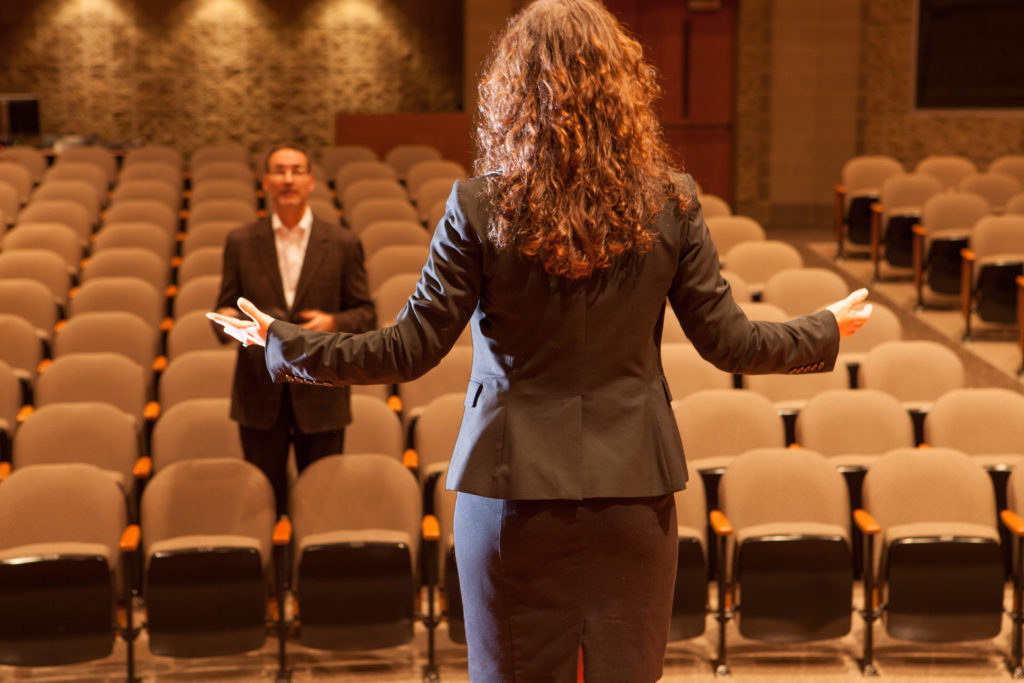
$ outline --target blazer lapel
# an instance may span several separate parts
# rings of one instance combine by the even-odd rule
[[[292,312],[302,310],[301,303],[315,279],[317,271],[324,257],[328,240],[326,231],[319,225],[319,221],[314,220],[312,226],[293,302]]]
[[[273,294],[276,308],[283,312],[288,310],[284,295],[272,225],[269,220],[261,221],[253,239],[254,249],[261,268],[267,279],[267,283]]]

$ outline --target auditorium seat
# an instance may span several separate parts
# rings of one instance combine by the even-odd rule
[[[45,286],[51,295],[51,299],[62,311],[67,301],[71,278],[66,262],[58,255],[52,251],[40,249],[20,249],[0,252],[0,280],[13,279],[32,280]],[[9,311],[8,306],[16,305],[16,302],[0,304],[0,310]],[[42,314],[49,318],[48,306],[43,306]]]
[[[92,163],[101,169],[105,175],[107,187],[113,184],[117,176],[117,160],[113,152],[108,148],[97,145],[88,145],[84,146],[66,148],[57,155],[54,166],[64,165],[71,162],[80,163]]]
[[[864,572],[864,615],[869,619],[865,627],[869,634],[879,612],[889,636],[906,641],[937,643],[990,639],[1000,634],[1003,617],[1004,565],[994,513],[995,501],[990,480],[978,462],[955,449],[902,449],[890,452],[870,467],[864,482],[864,511],[857,514],[858,525],[867,536]],[[865,638],[864,666],[872,666],[871,640]],[[876,585],[878,600],[873,603]]]
[[[860,387],[859,369],[865,355],[869,350],[884,342],[902,340],[902,325],[898,316],[887,306],[876,301],[871,301],[872,312],[870,317],[856,334],[840,339],[838,364],[844,364],[849,372],[851,389]]]
[[[152,379],[167,365],[167,359],[159,355],[161,346],[159,331],[137,315],[126,311],[113,310],[79,313],[65,322],[55,335],[53,346],[53,358],[58,359],[70,354],[104,352],[116,353],[131,360],[142,368],[147,379],[148,392],[152,392]]]
[[[193,182],[189,198],[190,207],[194,207],[206,201],[216,199],[232,199],[242,201],[250,205],[255,209],[258,208],[257,194],[253,183],[232,178],[214,178],[197,182]]]
[[[96,190],[95,186],[84,180],[76,179],[48,179],[35,189],[29,203],[41,200],[60,199],[67,199],[77,202],[87,210],[91,224],[98,224],[101,206],[106,203],[107,195],[101,194]]]
[[[195,278],[203,276],[221,275],[223,268],[223,246],[207,246],[191,248],[188,253],[183,256],[178,267],[176,280],[179,288],[188,282]]]
[[[52,180],[66,180],[70,179],[83,180],[92,185],[99,197],[106,197],[112,181],[107,172],[103,167],[93,162],[64,160],[59,159],[44,172],[43,178],[40,184],[44,184]]]
[[[720,482],[720,515],[712,514],[712,526],[721,539],[719,560],[725,567],[719,574],[718,617],[721,631],[715,672],[722,674],[728,671],[724,623],[732,616],[727,606],[731,603],[740,636],[760,641],[790,643],[840,638],[850,632],[853,582],[848,502],[842,477],[825,457],[807,449],[768,448],[749,451],[734,459]]]
[[[160,180],[170,185],[180,192],[183,182],[183,177],[181,169],[167,163],[146,161],[125,165],[120,174],[120,183],[138,180]]]
[[[415,209],[407,199],[387,198],[370,198],[359,203],[350,211],[346,211],[344,218],[346,224],[357,236],[368,226],[374,222],[388,220],[418,221],[418,216]]]
[[[335,650],[363,650],[402,645],[413,642],[421,523],[420,490],[413,475],[392,457],[378,454],[328,456],[311,463],[297,479],[291,494],[295,544],[293,585],[301,621],[299,640],[306,647]]]
[[[989,173],[1002,173],[1014,177],[1024,185],[1024,154],[1004,154],[993,160],[988,169]]]
[[[1007,214],[1024,214],[1024,192],[1017,194],[1008,201],[1004,213]]]
[[[112,654],[117,633],[126,638],[131,622],[121,626],[114,618],[122,559],[121,547],[130,545],[132,534],[128,529],[124,497],[116,483],[100,469],[84,463],[26,467],[12,474],[0,487],[0,577],[0,663],[24,667],[61,665],[105,658]]]
[[[177,212],[181,208],[182,202],[181,185],[180,180],[173,184],[161,179],[123,179],[114,189],[111,195],[111,202],[116,202],[130,200],[157,200],[164,204],[173,211]]]
[[[1024,396],[1015,391],[997,387],[956,388],[944,393],[935,401],[924,422],[924,441],[931,446],[953,448],[973,456],[987,468],[1013,469],[1024,455]]]
[[[359,239],[363,246],[364,257],[367,261],[383,248],[391,246],[417,246],[428,247],[432,236],[420,225],[411,221],[379,221],[370,224],[359,234]]]
[[[766,234],[763,227],[755,219],[745,216],[730,215],[705,218],[709,233],[720,256],[726,254],[736,245],[745,241],[761,241],[766,239]]]
[[[342,198],[350,185],[357,181],[371,179],[385,179],[395,181],[399,180],[392,166],[380,161],[352,161],[340,167],[333,178],[336,195]]]
[[[722,198],[716,195],[710,194],[699,194],[698,197],[701,207],[702,213],[705,218],[716,216],[729,216],[733,213],[731,208],[727,202]]]
[[[96,216],[90,214],[89,210],[76,201],[68,199],[39,199],[31,202],[24,207],[18,215],[16,224],[39,222],[49,223],[51,222],[62,223],[75,230],[78,235],[83,246],[87,243],[96,225]]]
[[[8,314],[22,318],[31,324],[43,346],[44,355],[49,351],[54,331],[54,327],[58,319],[58,304],[55,300],[51,291],[45,284],[32,279],[15,277],[5,278],[2,273],[3,268],[0,264],[0,314]]]
[[[746,283],[754,299],[760,298],[767,282],[774,274],[783,270],[803,267],[803,260],[796,248],[789,244],[778,240],[754,240],[737,243],[722,256],[722,267],[731,272],[738,274]]]
[[[455,345],[442,360],[439,364],[420,377],[410,381],[399,384],[397,393],[401,400],[402,418],[406,427],[434,399],[446,393],[459,393],[465,396],[471,375],[473,350],[471,346]]]
[[[956,188],[962,179],[978,170],[976,164],[971,160],[963,155],[947,154],[929,154],[920,160],[915,167],[915,172],[932,176],[940,181],[944,189]]]
[[[961,286],[961,250],[969,245],[970,236],[975,223],[992,212],[989,203],[983,196],[970,192],[944,192],[928,198],[924,203],[919,224],[914,227],[914,279],[917,292],[917,306],[919,310],[925,308],[924,289],[926,284],[930,293],[941,295],[959,295]]]
[[[117,249],[126,247],[143,248],[155,254],[164,266],[171,263],[177,245],[173,235],[162,229],[158,224],[150,222],[129,222],[111,223],[107,222],[95,236],[92,247],[92,254],[96,255],[108,249]]]
[[[122,163],[122,168],[129,168],[141,163],[156,162],[171,166],[181,172],[183,168],[183,156],[176,148],[152,144],[129,150],[125,153]]]
[[[254,184],[255,176],[252,169],[247,162],[228,160],[215,161],[211,160],[198,167],[192,167],[190,172],[192,187],[214,179],[224,180],[228,179],[237,180],[245,183]]]
[[[193,310],[175,318],[173,327],[167,332],[166,343],[167,357],[170,362],[189,351],[210,350],[217,350],[224,348],[217,335],[213,330],[210,321],[206,317],[206,310]]]
[[[376,311],[378,327],[383,327],[394,323],[398,315],[405,307],[409,298],[414,292],[420,276],[419,272],[414,273],[404,273],[390,276],[380,284],[378,289],[373,296]]]
[[[905,172],[903,166],[893,157],[886,155],[864,155],[853,157],[845,163],[841,172],[841,181],[835,188],[834,238],[837,246],[836,259],[845,258],[849,246],[863,254],[871,243],[871,205],[880,200],[881,187],[888,177]]]
[[[235,365],[237,354],[232,347],[214,350],[200,350],[183,353],[167,364],[159,385],[159,399],[162,412],[184,401],[199,398],[231,398]]]
[[[23,393],[19,378],[14,369],[6,360],[0,358],[0,471],[4,467],[4,463],[9,462],[11,453],[11,444],[18,425],[18,416],[23,403]]]
[[[33,178],[32,173],[28,168],[20,163],[12,161],[7,161],[0,159],[0,181],[9,185],[14,188],[17,193],[19,204],[24,205],[28,200],[35,182]]]
[[[664,342],[661,347],[661,365],[670,391],[674,399],[679,400],[697,391],[709,389],[727,390],[733,388],[733,375],[719,369],[699,355],[694,346],[688,342]]]
[[[1014,214],[1001,216],[987,216],[976,223],[971,235],[970,248],[961,251],[961,311],[964,318],[964,342],[972,339],[975,318],[982,322],[1005,328],[1018,323],[1017,316],[1018,287],[1016,278],[1024,273],[1024,216]]]
[[[12,185],[0,179],[0,235],[14,223],[20,210],[21,204],[17,191]]]
[[[332,198],[326,199],[311,196],[308,200],[308,204],[315,218],[331,224],[341,226],[341,216],[339,211]]]
[[[367,285],[372,295],[376,293],[384,282],[391,277],[404,273],[419,275],[427,262],[430,252],[428,246],[418,245],[395,245],[382,248],[366,259],[365,265]]]
[[[843,278],[835,272],[824,268],[807,267],[782,270],[772,275],[765,284],[762,296],[763,301],[778,306],[792,317],[811,314],[821,310],[828,305],[845,298],[849,293],[849,288]]]
[[[943,183],[934,176],[922,173],[898,174],[891,176],[882,184],[879,202],[871,205],[871,254],[876,282],[881,279],[881,262],[884,257],[889,269],[895,269],[896,273],[903,274],[913,267],[913,226],[918,223],[926,200],[943,191]]]
[[[77,288],[68,306],[68,318],[84,313],[100,311],[125,311],[137,315],[153,329],[162,330],[169,328],[169,321],[165,322],[166,304],[164,292],[145,280],[132,276],[94,277]]]
[[[237,199],[208,199],[201,202],[194,202],[190,203],[186,225],[186,232],[190,232],[196,225],[212,221],[231,221],[243,224],[255,222],[258,217],[255,207],[245,201]]]
[[[345,454],[375,453],[387,455],[401,462],[405,444],[405,433],[399,418],[383,399],[365,394],[353,394],[350,401],[352,421],[345,427],[344,450]]]
[[[339,196],[342,209],[346,212],[350,212],[360,203],[368,199],[381,198],[408,199],[408,194],[406,190],[397,180],[390,178],[367,178],[352,181]]]
[[[993,214],[1003,214],[1007,202],[1016,194],[1024,189],[1020,180],[1011,175],[997,172],[971,174],[961,179],[958,185],[958,189],[963,192],[972,192],[985,198],[991,206]]]
[[[44,172],[48,165],[46,157],[42,151],[33,147],[22,145],[17,145],[13,146],[7,146],[0,150],[0,162],[11,161],[25,166],[30,172],[33,182],[38,183],[42,178]]]
[[[254,464],[236,458],[186,459],[157,470],[143,493],[141,511],[143,547],[143,596],[146,606],[146,625],[150,650],[154,655],[187,658],[224,656],[260,649],[266,641],[267,587],[273,584],[275,553],[272,538],[275,522],[273,492],[265,476]],[[279,659],[279,670],[283,672],[284,662]]]
[[[407,179],[410,169],[419,162],[442,160],[442,154],[434,145],[424,144],[408,143],[396,145],[388,150],[382,160],[393,168],[398,178],[403,182]]]
[[[426,180],[419,185],[415,193],[411,198],[416,207],[421,221],[426,221],[429,217],[431,208],[439,201],[446,201],[452,191],[454,182],[457,178],[441,177]]]
[[[15,473],[23,468],[47,464],[81,463],[95,466],[107,473],[119,486],[132,518],[137,509],[138,497],[148,473],[148,467],[140,467],[140,440],[131,417],[112,405],[99,402],[78,402],[74,403],[56,403],[40,407],[19,426],[14,443],[12,466]]]
[[[355,161],[380,161],[376,152],[367,145],[352,144],[334,145],[326,147],[322,150],[320,157],[320,164],[327,178],[333,180],[340,168],[346,164]]]
[[[199,147],[192,153],[189,159],[189,168],[194,173],[197,169],[212,163],[233,162],[247,167],[249,159],[248,151],[240,145],[234,144],[208,144]]]
[[[104,225],[128,222],[148,222],[158,225],[169,235],[175,235],[178,231],[180,219],[177,210],[173,209],[159,199],[119,199],[111,203],[104,215]]]
[[[188,258],[194,251],[211,247],[215,247],[222,250],[226,244],[227,237],[230,233],[247,223],[239,217],[234,218],[214,219],[190,223],[189,227],[182,240],[181,249],[182,258]]]
[[[421,186],[429,180],[441,178],[453,181],[467,178],[466,169],[460,164],[451,160],[437,159],[439,160],[426,160],[418,162],[411,166],[404,180],[409,196],[414,198],[418,196]]]
[[[172,464],[183,460],[225,458],[244,459],[237,422],[230,418],[230,397],[217,398],[194,398],[181,401],[163,411],[152,432],[152,467],[154,472],[162,471]]]
[[[64,262],[72,278],[77,278],[84,246],[81,236],[72,228],[64,223],[48,222],[26,222],[18,225],[0,238],[0,249],[6,252],[22,249],[43,249],[57,254]]]
[[[179,287],[173,303],[173,315],[176,320],[191,311],[211,311],[215,308],[220,288],[221,274],[212,274],[193,277]]]
[[[151,422],[157,418],[158,406],[147,404],[147,371],[124,355],[108,352],[69,354],[55,359],[37,379],[34,403],[36,409],[55,403],[94,401],[108,403],[118,408],[132,418],[140,436],[144,437]]]
[[[435,489],[445,485],[441,475],[447,470],[462,423],[464,412],[465,391],[452,391],[436,396],[423,406],[410,425],[410,445],[415,453],[415,467],[420,484],[424,492],[424,502],[436,499]]]
[[[83,286],[96,279],[129,277],[143,280],[164,294],[171,278],[170,262],[145,247],[123,247],[112,247],[97,251],[86,260],[83,265],[80,280]]]
[[[0,313],[0,360],[8,364],[21,384],[23,397],[31,397],[39,364],[43,357],[44,345],[30,321],[9,313]]]
[[[964,365],[955,352],[938,342],[925,340],[902,340],[880,344],[867,353],[861,366],[861,385],[865,388],[879,389],[893,396],[910,410],[927,412],[933,402],[948,391],[964,387]]]

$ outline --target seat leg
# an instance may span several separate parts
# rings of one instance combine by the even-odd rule
[[[732,675],[727,663],[726,652],[726,625],[730,618],[727,603],[726,554],[726,539],[718,538],[718,574],[717,579],[718,589],[716,617],[718,624],[718,641],[717,660],[713,663],[714,672],[716,677],[728,677]]]
[[[873,658],[873,625],[878,616],[874,603],[873,559],[874,537],[870,534],[862,534],[864,551],[863,584],[863,607],[860,612],[864,625],[864,631],[862,657],[858,663],[863,676],[868,677],[878,676],[878,672],[874,665]]]
[[[1011,639],[1011,657],[1006,660],[1007,667],[1013,679],[1024,679],[1024,666],[1022,666],[1022,647],[1024,647],[1024,596],[1024,586],[1022,586],[1022,576],[1024,576],[1024,543],[1018,538],[1015,543],[1016,555],[1016,561],[1013,576],[1014,587],[1013,594],[1013,605],[1010,615],[1013,625]]]

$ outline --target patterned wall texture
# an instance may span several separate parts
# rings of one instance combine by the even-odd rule
[[[964,154],[984,168],[1000,154],[1024,153],[1024,117],[1018,112],[943,112],[915,111],[913,104],[916,0],[844,0],[840,3],[815,3],[808,0],[740,0],[737,42],[737,76],[735,210],[758,218],[767,225],[827,225],[831,218],[830,185],[838,180],[842,161],[855,154],[890,154],[910,169],[927,154]],[[815,140],[815,154],[829,162],[815,166],[787,158],[794,148],[778,144],[787,137],[781,133],[793,123],[799,109],[791,107],[779,80],[792,74],[793,63],[785,57],[803,49],[812,56],[797,65],[804,73],[804,87],[815,92],[814,115],[801,123]],[[834,21],[843,18],[843,26],[823,25],[801,34],[790,30],[793,17],[823,11]],[[856,45],[846,66],[831,63],[852,25],[856,33]],[[833,10],[852,5],[852,14],[843,15]],[[835,142],[842,139],[849,152]]]
[[[34,92],[39,96],[43,134],[58,136],[73,134],[96,136],[109,143],[149,142],[174,145],[185,151],[213,142],[237,142],[256,150],[273,141],[296,140],[315,149],[333,142],[333,115],[340,111],[357,113],[451,111],[460,109],[462,94],[462,0],[164,0],[38,0],[0,3],[0,40],[5,56],[0,62],[0,92]]]
[[[983,168],[997,156],[1008,153],[1024,153],[1024,118],[1019,111],[988,113],[930,113],[913,111],[915,30],[914,17],[917,0],[870,0],[863,3],[860,64],[862,85],[858,118],[860,122],[859,139],[863,153],[889,153],[910,166],[928,154],[961,154],[970,157]]]

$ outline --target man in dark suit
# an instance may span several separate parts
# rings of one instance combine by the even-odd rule
[[[236,301],[241,295],[283,318],[310,330],[360,332],[375,327],[375,313],[366,280],[362,248],[357,238],[346,229],[314,218],[307,202],[314,185],[307,153],[293,145],[275,147],[268,155],[262,185],[273,212],[267,217],[229,233],[225,247],[221,289],[217,303],[218,312],[237,316]],[[279,513],[287,512],[286,467],[290,443],[293,447],[299,472],[317,458],[342,451],[345,427],[350,421],[349,388],[274,384],[267,370],[262,349],[239,347],[230,415],[238,422],[245,458],[263,469],[273,485]]]

